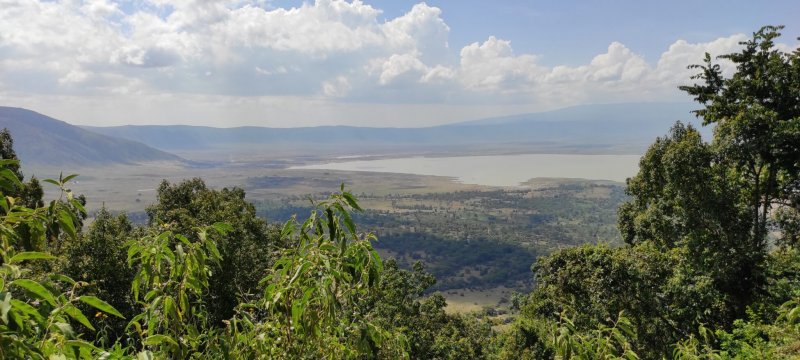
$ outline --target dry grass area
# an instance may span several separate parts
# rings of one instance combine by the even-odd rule
[[[246,166],[241,164],[210,167],[188,167],[176,162],[160,162],[154,163],[92,167],[57,168],[53,167],[22,167],[27,179],[34,175],[39,179],[58,178],[59,174],[80,174],[70,186],[74,191],[87,197],[89,211],[95,210],[104,205],[108,208],[117,211],[136,212],[155,202],[155,190],[163,179],[176,182],[197,177],[202,178],[211,188],[242,187],[247,191],[248,198],[254,201],[286,196],[338,191],[341,183],[358,194],[364,193],[379,196],[394,194],[417,194],[479,189],[486,188],[479,185],[467,185],[455,182],[451,178],[405,174],[354,172],[319,170],[293,170],[272,168],[253,163]],[[47,199],[57,195],[57,189],[45,185]],[[363,204],[369,208],[387,209],[389,204],[377,204]],[[267,185],[253,185],[259,181]]]

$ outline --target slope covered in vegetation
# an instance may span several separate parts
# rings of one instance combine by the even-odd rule
[[[26,109],[0,106],[0,128],[5,128],[12,132],[17,143],[16,150],[22,160],[29,164],[54,165],[72,164],[73,166],[82,165],[103,165],[115,163],[134,163],[152,161],[183,161],[180,157],[151,147],[139,142],[95,133],[53,118]]]

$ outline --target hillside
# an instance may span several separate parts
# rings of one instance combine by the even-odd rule
[[[636,152],[642,151],[652,138],[663,135],[677,120],[698,123],[690,111],[694,107],[684,103],[634,103],[628,104],[590,105],[572,107],[553,111],[518,115],[423,128],[381,128],[338,126],[295,128],[241,127],[229,128],[219,128],[181,125],[165,126],[148,125],[144,126],[84,127],[91,131],[136,141],[167,151],[219,149],[258,146],[265,149],[291,146],[312,145],[319,146],[341,144],[351,149],[359,148],[371,150],[391,147],[395,149],[429,147],[507,145],[517,146],[551,144],[584,148],[595,146],[623,146]]]
[[[17,153],[21,160],[28,164],[53,165],[73,164],[78,165],[92,165],[118,163],[133,163],[150,161],[175,160],[183,160],[178,156],[159,150],[138,142],[95,133],[53,118],[26,109],[10,107],[0,107],[0,129],[5,128],[9,129],[15,141],[14,145]]]

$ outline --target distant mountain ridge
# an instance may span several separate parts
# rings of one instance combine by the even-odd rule
[[[96,133],[41,114],[27,109],[11,107],[0,107],[0,129],[8,128],[14,140],[14,147],[18,156],[24,164],[57,165],[63,166],[78,165],[97,165],[117,163],[134,163],[152,161],[183,161],[180,157],[135,141]]]
[[[138,141],[153,147],[167,151],[222,149],[246,146],[257,146],[266,150],[289,145],[333,145],[340,144],[352,147],[357,144],[365,148],[393,146],[397,148],[421,146],[435,146],[439,147],[499,144],[557,144],[581,146],[592,145],[624,145],[642,150],[658,136],[664,135],[676,121],[699,123],[689,111],[697,107],[689,103],[630,103],[623,104],[583,105],[552,111],[501,117],[423,128],[385,128],[342,126],[328,126],[297,128],[239,127],[231,128],[220,128],[180,125],[134,125],[110,127],[83,127],[89,130],[107,135]],[[707,133],[711,130],[701,129]]]

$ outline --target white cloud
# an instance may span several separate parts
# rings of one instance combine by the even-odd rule
[[[106,0],[89,0],[85,2],[81,8],[82,12],[88,14],[91,18],[98,19],[107,18],[113,15],[117,15],[121,13],[117,4],[109,2]]]
[[[338,98],[346,96],[350,90],[351,86],[347,78],[343,76],[339,76],[334,79],[327,81],[323,82],[322,87],[324,95],[328,97]]]
[[[7,103],[56,96],[62,99],[88,95],[113,103],[167,97],[171,99],[226,99],[215,102],[235,104],[237,97],[291,99],[302,108],[338,101],[353,108],[370,108],[378,104],[410,104],[433,103],[455,107],[478,103],[487,108],[550,108],[585,102],[596,102],[686,99],[675,87],[687,81],[692,72],[685,66],[700,62],[705,51],[718,55],[735,50],[746,35],[734,35],[699,44],[677,39],[658,59],[648,60],[623,44],[615,41],[588,63],[577,66],[542,66],[539,54],[516,54],[511,42],[492,36],[456,50],[448,45],[450,28],[443,19],[441,10],[420,2],[405,14],[383,22],[382,11],[360,1],[320,0],[292,8],[275,8],[261,0],[137,0],[134,11],[107,0],[64,1],[0,0],[0,101]],[[165,108],[146,107],[154,113]]]
[[[543,67],[536,64],[536,57],[532,55],[526,55],[514,56],[510,42],[492,37],[481,44],[475,42],[461,49],[461,55],[459,76],[460,80],[468,89],[505,92],[519,90],[520,86],[524,88],[531,84],[545,71]]]

